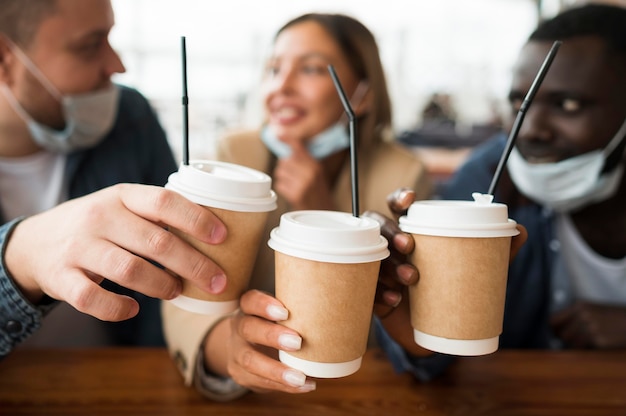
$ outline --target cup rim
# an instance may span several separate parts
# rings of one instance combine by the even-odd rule
[[[357,218],[346,212],[315,210],[303,210],[284,213],[281,217],[280,224],[271,231],[268,245],[276,251],[292,256],[310,260],[335,263],[363,263],[381,260],[389,256],[388,242],[380,233],[380,225],[375,221],[367,217]]]

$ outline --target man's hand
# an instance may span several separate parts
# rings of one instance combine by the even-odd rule
[[[171,300],[181,292],[181,276],[210,293],[220,293],[226,286],[226,277],[223,271],[208,258],[167,230],[166,226],[175,227],[205,243],[220,244],[226,237],[226,228],[212,213],[174,192],[160,187],[130,184],[119,184],[65,203],[45,212],[26,219],[17,225],[8,242],[5,257],[9,273],[29,300],[35,304],[46,294],[55,299],[65,301],[80,311],[105,321],[119,321],[134,317],[140,308],[134,299],[109,292],[99,285],[105,279],[152,297]],[[149,260],[159,263],[167,270],[155,266]]]

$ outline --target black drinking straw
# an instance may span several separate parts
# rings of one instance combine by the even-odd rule
[[[354,217],[359,217],[358,179],[356,139],[356,119],[355,114],[332,65],[328,65],[328,69],[332,78],[338,94],[349,120],[350,151],[351,167],[352,191],[352,213]]]
[[[186,51],[186,39],[184,35],[181,38],[182,66],[182,74],[183,94],[182,98],[183,112],[183,148],[182,150],[183,162],[184,166],[189,164],[189,148],[188,125],[188,106],[187,83]]]
[[[493,196],[496,187],[514,144],[520,129],[527,110],[530,105],[533,98],[540,86],[562,42],[557,40],[553,44],[533,82],[522,103],[518,112],[510,133],[508,137],[506,145],[489,188],[488,194]]]

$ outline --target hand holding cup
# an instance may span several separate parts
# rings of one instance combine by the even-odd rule
[[[315,389],[315,382],[300,371],[293,369],[278,361],[278,350],[297,351],[301,348],[302,339],[296,331],[276,322],[286,320],[289,312],[277,299],[266,293],[256,290],[249,290],[241,298],[239,311],[220,323],[210,332],[205,345],[205,361],[211,371],[228,376],[241,386],[256,392],[282,391],[288,393],[305,393]],[[228,347],[223,347],[226,338]],[[221,357],[219,352],[223,352],[226,357]]]

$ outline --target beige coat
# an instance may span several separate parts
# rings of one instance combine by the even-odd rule
[[[384,143],[368,156],[358,160],[359,172],[359,200],[361,211],[374,210],[391,216],[386,201],[386,196],[401,186],[415,189],[418,199],[428,198],[431,193],[431,186],[423,165],[416,155],[396,144]],[[167,302],[163,302],[162,308],[165,334],[169,349],[188,385],[193,381],[196,360],[205,336],[218,320],[219,316],[209,316],[199,315],[179,309]],[[271,170],[275,160],[262,142],[258,131],[248,131],[230,135],[220,142],[218,150],[218,160],[239,164],[265,172],[271,176]],[[271,230],[278,225],[281,215],[290,210],[286,201],[279,197],[277,209],[270,215],[251,281],[251,287],[273,293],[274,289],[274,263],[273,252],[266,244]],[[340,174],[332,194],[339,211],[352,212],[350,165],[347,161]]]

